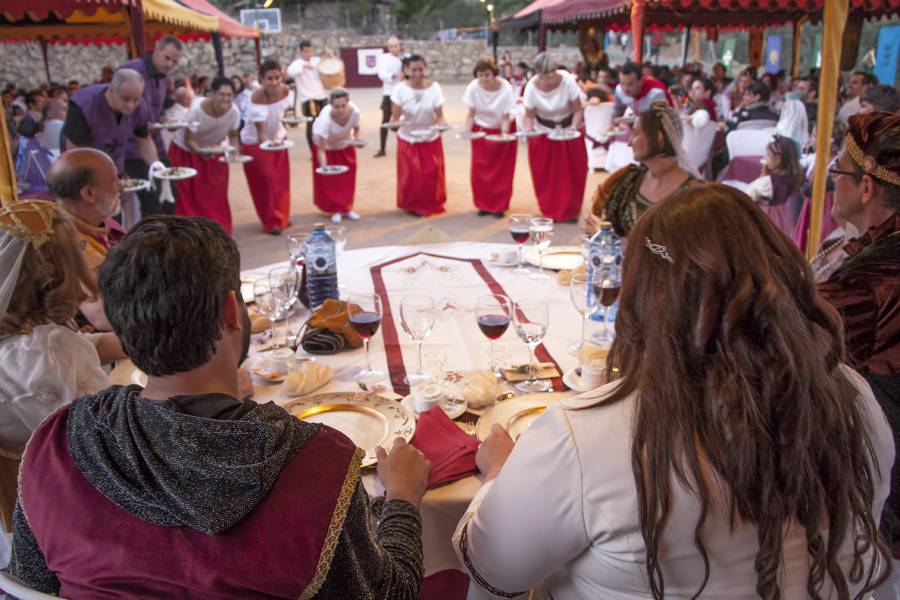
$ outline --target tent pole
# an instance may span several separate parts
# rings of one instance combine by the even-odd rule
[[[805,24],[808,20],[808,16],[804,15],[797,19],[793,25],[792,51],[791,64],[791,77],[795,79],[800,76],[800,57],[802,36]]]
[[[547,29],[545,23],[541,22],[538,33],[538,51],[542,52],[546,51],[547,39]]]
[[[135,0],[133,4],[129,5],[127,9],[128,13],[129,38],[129,50],[130,58],[138,58],[143,56],[145,51],[145,39],[143,10],[141,0]]]
[[[211,35],[211,39],[217,66],[217,71],[218,77],[224,77],[225,73],[224,60],[221,36],[219,32],[213,32]]]
[[[810,226],[806,251],[807,259],[811,260],[818,251],[823,214],[827,175],[826,169],[830,159],[829,151],[836,105],[843,33],[848,15],[848,0],[825,0],[823,18],[822,63],[819,82],[817,122],[816,157],[813,178],[813,192],[810,205]]]
[[[259,69],[261,65],[261,34],[260,37],[254,38],[255,53],[257,69]]]
[[[631,7],[630,19],[633,42],[633,49],[634,61],[640,65],[643,61],[644,32],[645,28],[645,0],[634,0]]]
[[[5,206],[17,200],[16,179],[6,118],[0,118],[0,206]]]
[[[690,26],[686,26],[683,33],[682,40],[682,58],[681,65],[683,68],[687,61],[689,51],[689,47],[691,43],[692,29]]]
[[[41,36],[38,38],[41,48],[43,62],[47,83],[50,84],[51,82],[51,78],[49,66],[48,51],[48,46],[49,44],[47,40]]]

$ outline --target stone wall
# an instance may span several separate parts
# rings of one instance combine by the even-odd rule
[[[419,53],[427,58],[434,79],[446,82],[459,82],[469,80],[475,61],[491,52],[481,40],[457,40],[446,42],[431,40],[406,40],[404,44],[405,51]],[[99,78],[103,66],[119,64],[127,59],[126,46],[89,46],[51,45],[48,53],[51,77],[60,82],[76,79],[82,82],[93,82]],[[296,57],[300,39],[309,39],[317,48],[376,47],[385,44],[385,37],[360,35],[348,30],[306,31],[290,24],[283,33],[265,36],[262,45],[263,58],[273,58],[286,65]],[[39,44],[0,45],[0,82],[15,81],[19,86],[29,88],[46,82]],[[222,43],[227,75],[256,70],[254,44],[252,40],[228,40]],[[216,66],[212,45],[206,42],[188,43],[188,50],[177,75],[196,74],[215,76]],[[513,61],[531,61],[537,49],[531,47],[511,47],[501,46],[498,50],[499,56],[508,51]],[[572,67],[581,58],[576,48],[558,48],[551,51],[561,63]]]

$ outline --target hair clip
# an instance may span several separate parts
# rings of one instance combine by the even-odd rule
[[[666,246],[658,244],[653,243],[649,237],[645,237],[645,246],[653,253],[657,255],[671,263],[674,264],[674,260],[669,253]]]

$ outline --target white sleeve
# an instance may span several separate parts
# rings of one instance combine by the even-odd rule
[[[351,116],[351,129],[360,126],[362,119],[362,113],[358,108],[354,106],[353,112]]]
[[[404,93],[405,85],[398,85],[393,88],[391,95],[391,102],[398,105],[398,106],[402,106],[405,100]]]
[[[524,93],[523,98],[523,103],[526,109],[535,109],[537,104],[535,95],[534,86],[533,80],[526,84]]]
[[[503,115],[508,114],[513,109],[516,99],[511,84],[505,80],[502,86],[503,95],[503,99],[500,107]]]
[[[233,105],[231,111],[232,124],[229,127],[229,132],[237,130],[239,128],[241,119],[240,109],[237,105]]]
[[[383,53],[378,57],[377,66],[377,77],[384,83],[388,83],[392,81],[394,75],[388,69],[388,61],[386,57],[390,54]]]
[[[435,109],[441,107],[445,102],[445,98],[443,94],[442,89],[439,83],[433,81],[432,86],[432,95],[433,105]]]
[[[747,193],[755,202],[768,201],[772,199],[773,195],[773,189],[771,177],[767,175],[757,178],[748,185]]]
[[[648,99],[650,102],[659,101],[664,101],[668,102],[668,99],[666,95],[665,91],[659,88],[652,88],[647,94]]]
[[[710,120],[710,116],[708,111],[704,110],[696,110],[691,116],[690,122],[693,127],[697,129],[703,128]]]
[[[268,115],[267,106],[250,102],[247,111],[247,121],[254,123],[263,123],[267,121]]]
[[[563,76],[565,81],[565,88],[567,100],[570,102],[581,98],[582,91],[574,77],[568,74]]]
[[[303,67],[302,61],[300,59],[296,59],[289,65],[286,71],[289,77],[295,78],[302,73]]]
[[[470,109],[474,109],[474,102],[473,95],[474,93],[473,84],[477,85],[477,81],[472,81],[467,85],[465,89],[462,97],[462,101],[465,106]]]
[[[480,490],[459,523],[453,538],[454,548],[461,562],[480,586],[494,594],[513,594],[526,592],[584,551],[591,543],[585,525],[581,467],[571,429],[564,412],[555,406],[544,413],[519,440],[497,479]]]

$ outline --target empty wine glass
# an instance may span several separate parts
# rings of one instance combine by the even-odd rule
[[[496,364],[495,351],[495,341],[505,333],[511,323],[511,300],[503,294],[490,294],[478,297],[476,301],[476,320],[480,330],[490,340],[490,367],[495,376],[501,376],[500,369]]]
[[[539,272],[530,274],[533,279],[549,279],[550,277],[543,268],[543,253],[550,245],[553,232],[553,220],[549,218],[537,217],[530,220],[529,233],[532,243],[537,250],[539,259]]]
[[[577,356],[582,349],[587,345],[585,342],[585,328],[587,316],[593,312],[596,303],[595,298],[590,287],[588,274],[583,272],[577,272],[572,275],[570,283],[570,297],[573,305],[581,316],[581,333],[580,340],[570,345],[568,349],[569,353]]]
[[[354,381],[361,384],[372,384],[385,378],[385,372],[371,368],[369,345],[370,340],[379,329],[382,318],[382,304],[381,299],[377,294],[363,293],[348,293],[346,301],[350,325],[363,340],[365,348],[365,368],[355,375]]]
[[[617,300],[621,283],[621,271],[619,265],[612,263],[604,263],[602,267],[594,270],[593,275],[592,287],[593,295],[597,302],[604,307],[604,327],[597,339],[603,342],[611,342],[614,336],[614,329],[610,327],[611,307]]]
[[[336,247],[336,251],[338,254],[342,253],[345,248],[347,241],[347,232],[345,227],[340,225],[328,225],[325,229],[334,241]]]
[[[535,350],[545,336],[549,323],[549,307],[545,301],[532,299],[518,301],[514,304],[512,314],[513,322],[517,335],[528,347],[530,352],[529,371],[529,379],[518,383],[514,386],[517,391],[524,393],[545,392],[551,387],[548,381],[537,379]]]
[[[522,247],[528,240],[530,235],[529,231],[530,223],[532,216],[527,214],[512,214],[509,219],[508,228],[511,235],[517,246],[517,256],[518,254],[517,267],[513,273],[527,273],[528,269],[523,265],[523,256]]]
[[[405,332],[410,335],[413,340],[417,345],[417,367],[416,371],[407,375],[405,382],[411,386],[431,381],[431,377],[423,371],[422,362],[422,342],[431,332],[435,319],[435,307],[433,299],[426,296],[415,295],[404,297],[401,301],[400,311],[401,315],[401,325]]]
[[[279,303],[275,295],[270,288],[268,278],[260,278],[253,283],[255,303],[260,312],[269,319],[271,328],[272,348],[279,348],[280,346],[276,336],[275,320],[279,310]]]
[[[277,267],[269,271],[268,276],[269,286],[279,306],[275,319],[287,319],[291,309],[297,299],[297,292],[300,280],[299,268],[295,266],[290,266],[286,267]]]
[[[305,243],[308,236],[308,232],[301,233],[294,233],[286,236],[286,244],[288,253],[291,260],[292,264],[302,264],[305,254]]]

